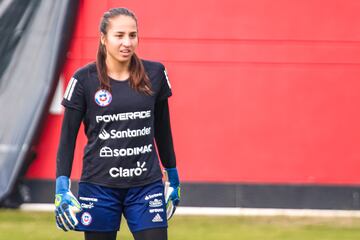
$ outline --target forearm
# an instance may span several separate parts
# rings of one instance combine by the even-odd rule
[[[168,103],[167,99],[157,102],[155,106],[155,138],[160,158],[162,165],[166,168],[176,168],[176,158],[174,150],[172,135],[170,121],[170,116]]]
[[[63,176],[70,177],[72,166],[76,140],[78,132],[83,116],[83,112],[70,108],[66,108],[64,114],[64,118],[62,124],[60,140],[57,154],[56,163],[56,177]]]

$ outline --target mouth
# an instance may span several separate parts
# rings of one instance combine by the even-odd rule
[[[123,49],[125,50],[120,50],[120,52],[123,56],[127,56],[131,54],[132,52],[132,51],[128,49]]]

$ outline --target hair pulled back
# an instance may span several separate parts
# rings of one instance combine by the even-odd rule
[[[141,61],[137,55],[134,52],[130,60],[129,70],[130,72],[130,86],[136,90],[136,91],[150,95],[152,94],[150,81],[146,73],[143,65]],[[100,83],[100,88],[106,90],[111,91],[110,80],[107,73],[106,58],[106,47],[99,40],[99,44],[97,52],[96,65],[99,79]],[[114,17],[122,15],[124,16],[128,16],[134,19],[137,25],[137,19],[134,13],[128,9],[124,8],[113,8],[104,13],[100,23],[99,29],[102,34],[106,35],[108,30],[109,20]]]

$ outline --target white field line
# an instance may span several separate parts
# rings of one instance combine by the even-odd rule
[[[25,211],[37,211],[46,212],[50,212],[55,210],[55,205],[53,204],[23,204],[20,206],[20,210]]]
[[[201,207],[178,207],[176,211],[176,215],[200,215],[223,216],[279,216],[302,217],[353,217],[360,218],[360,210],[323,210],[301,209],[276,209],[246,208],[223,208]],[[54,204],[22,204],[20,208],[23,211],[43,211],[50,212],[55,210]]]

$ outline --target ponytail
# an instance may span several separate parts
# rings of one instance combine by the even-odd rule
[[[146,73],[143,65],[141,61],[135,53],[134,53],[131,59],[130,66],[130,86],[140,92],[150,95],[154,92],[151,91],[151,84],[149,79]]]
[[[107,74],[106,59],[106,50],[105,45],[102,44],[100,40],[99,43],[97,54],[96,65],[98,76],[100,83],[100,88],[111,92],[111,87],[109,78]]]

